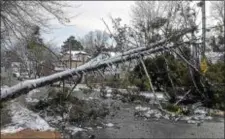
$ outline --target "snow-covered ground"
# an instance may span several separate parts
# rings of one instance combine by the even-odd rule
[[[146,107],[139,105],[135,107],[135,109],[138,113],[139,111],[139,116],[141,116],[147,118],[154,118],[159,119],[161,118],[169,120],[170,119],[174,119],[176,121],[180,120],[181,121],[185,121],[190,124],[196,124],[204,122],[203,121],[211,120],[214,118],[212,117],[207,115],[207,110],[205,108],[201,107],[195,109],[193,113],[193,115],[186,116],[184,115],[176,115],[174,112],[173,115],[164,114],[160,111],[157,109],[151,109],[150,107]]]
[[[36,93],[40,93],[40,90],[36,89],[35,89],[31,91],[27,94],[27,95],[25,99],[26,99],[26,102],[31,103],[35,103],[39,102],[39,100],[35,98],[32,97],[34,97]]]
[[[113,127],[115,125],[112,123],[106,123],[105,126],[109,127]]]
[[[2,129],[1,128],[1,133],[14,133],[20,131],[24,129],[30,129],[42,131],[46,131],[49,130],[54,131],[55,129],[50,126],[49,125],[45,120],[38,115],[38,114],[31,111],[24,106],[22,105],[18,102],[13,101],[10,103],[11,104],[7,106],[10,111],[11,119],[11,124]]]
[[[82,89],[89,89],[89,87],[85,84],[77,84],[77,85],[74,89],[74,91],[80,91]]]
[[[154,93],[150,92],[143,92],[139,94],[147,98],[154,98]],[[162,92],[160,93],[161,92],[156,92],[155,94],[159,101],[160,100],[165,100],[166,99],[163,93]]]
[[[72,126],[66,126],[66,128],[64,129],[71,131],[69,132],[73,135],[79,131],[83,131],[84,129]]]
[[[10,114],[11,120],[10,124],[6,125],[0,129],[2,134],[11,133],[15,133],[21,131],[25,129],[29,129],[41,131],[55,131],[56,129],[50,126],[48,123],[49,122],[53,123],[53,122],[57,123],[62,120],[62,117],[58,116],[49,116],[44,119],[43,118],[39,116],[39,114],[32,111],[27,108],[19,102],[15,101],[11,101],[7,108],[8,109]],[[67,125],[69,126],[66,126],[65,130],[67,130],[72,134],[74,134],[80,131],[83,131],[84,129],[77,127],[76,127],[72,125]],[[37,90],[30,92],[25,99],[29,102],[33,102],[35,99],[32,98],[32,94],[36,93],[39,91]]]

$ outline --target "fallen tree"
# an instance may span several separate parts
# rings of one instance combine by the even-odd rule
[[[18,84],[11,87],[7,88],[1,90],[1,101],[5,101],[19,96],[22,94],[28,93],[30,90],[47,85],[51,84],[55,82],[69,78],[75,75],[80,75],[88,72],[97,70],[110,66],[114,64],[121,63],[125,61],[134,59],[139,58],[139,57],[144,55],[151,54],[163,51],[166,51],[177,46],[172,44],[168,45],[171,39],[175,38],[176,37],[180,37],[195,30],[197,28],[189,28],[180,31],[176,34],[167,39],[164,39],[156,43],[151,44],[147,47],[139,47],[134,49],[128,50],[128,51],[105,60],[97,61],[92,61],[92,60],[83,65],[76,68],[77,69],[72,69],[57,73],[44,77],[42,77],[38,79],[31,80],[27,80],[19,83]],[[167,46],[163,46],[167,44],[168,44]]]

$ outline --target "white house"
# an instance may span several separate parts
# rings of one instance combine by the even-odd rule
[[[82,65],[87,62],[87,61],[89,57],[89,56],[86,52],[82,51],[71,51],[71,68],[77,68],[77,67]],[[70,51],[66,51],[64,55],[63,53],[61,59],[62,63],[61,61],[60,64],[59,63],[57,67],[55,67],[56,72],[57,71],[60,71],[68,69],[70,69]]]

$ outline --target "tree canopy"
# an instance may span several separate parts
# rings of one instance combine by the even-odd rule
[[[110,43],[109,45],[110,39],[109,34],[107,32],[99,30],[94,30],[89,32],[84,36],[82,40],[82,44],[85,46],[84,50],[90,54],[90,55],[95,56],[104,51],[110,50]]]
[[[64,41],[62,47],[61,45],[62,51],[63,54],[64,52],[68,51],[70,46],[68,45],[71,45],[71,50],[83,50],[83,47],[80,41],[76,40],[74,36],[70,36],[65,42]]]

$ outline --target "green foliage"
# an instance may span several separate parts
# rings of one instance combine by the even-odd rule
[[[224,102],[225,96],[225,78],[225,63],[223,62],[218,62],[214,64],[209,64],[208,69],[205,76],[212,82],[215,83],[214,87],[212,88],[211,89],[214,96],[214,99],[212,101],[213,107],[217,108],[218,109],[224,110],[225,106],[225,100]]]
[[[104,81],[106,86],[109,86],[115,88],[128,88],[126,87],[132,85],[130,81],[129,80],[128,75],[130,73],[126,73],[128,74],[125,76],[125,78],[121,78],[113,76],[111,77],[107,77]]]
[[[173,56],[169,54],[165,54],[163,55],[157,56],[154,58],[149,58],[145,60],[144,61],[145,64],[152,81],[153,85],[154,86],[158,89],[156,90],[160,90],[161,87],[172,87],[168,74],[169,73],[170,76],[174,84],[178,86],[185,86],[190,85],[191,81],[191,80],[188,73],[188,69],[186,65],[180,60],[173,57]],[[138,64],[134,69],[130,76],[131,83],[132,83],[138,86],[142,90],[144,91],[150,88],[149,85],[148,81],[141,64]],[[165,59],[166,58],[170,72],[168,72],[167,74],[166,62],[164,58],[165,55]]]
[[[128,88],[126,87],[131,85],[131,84],[128,78],[127,78],[129,73],[127,73],[125,77],[126,78],[119,79],[120,81],[120,87],[123,88]]]
[[[190,110],[184,107],[178,106],[180,105],[176,105],[170,104],[169,103],[165,105],[164,108],[165,109],[178,115],[188,115],[190,112]]]
[[[223,62],[218,62],[214,64],[209,64],[208,67],[208,69],[206,73],[206,77],[208,77],[212,82],[219,83],[225,83],[225,75],[224,77],[225,73],[225,63]]]
[[[146,76],[141,77],[143,78],[136,78],[132,80],[132,84],[137,86],[137,87],[141,88],[141,90],[147,91],[151,89],[150,86],[149,82]]]
[[[172,86],[171,82],[168,76],[168,74],[170,75],[171,79],[173,82],[174,86],[178,87],[193,88],[193,84],[190,74],[189,76],[189,71],[188,67],[184,62],[179,59],[174,58],[173,56],[168,54],[164,54],[164,55],[157,56],[154,58],[149,58],[145,60],[144,61],[145,64],[152,81],[153,85],[153,86],[157,88],[157,90],[162,91],[160,88],[166,88],[166,89],[169,94],[171,98],[171,102],[175,102],[176,95],[173,90],[171,90]],[[210,81],[210,82],[214,83],[214,87],[208,84],[203,80],[202,83],[205,84],[206,89],[202,90],[201,90],[207,97],[206,101],[206,105],[209,107],[214,107],[219,109],[223,109],[225,106],[224,100],[225,96],[224,90],[225,80],[225,63],[221,62],[216,63],[208,65],[208,70],[205,75]],[[135,85],[140,88],[140,90],[144,91],[149,90],[149,84],[141,64],[138,64],[131,73],[129,77],[130,79],[131,84]],[[191,95],[196,96],[196,99],[203,99],[196,90],[192,90]],[[163,56],[166,58],[170,72],[167,73],[166,64],[166,62]]]
[[[44,48],[41,46],[45,44],[40,44],[32,40],[28,43],[27,47],[29,51],[34,56],[36,60],[40,60],[40,61],[44,59],[43,56]]]
[[[80,41],[76,40],[74,36],[70,36],[64,43],[61,47],[62,47],[62,52],[65,52],[69,50],[69,45],[71,45],[71,50],[83,50],[83,47]]]
[[[177,105],[169,104],[168,103],[165,107],[165,109],[171,112],[178,113],[178,111],[182,110],[181,109],[181,107]]]
[[[225,92],[224,94],[225,91],[224,86],[217,86],[217,88],[215,88],[214,96],[216,97],[214,97],[213,106],[214,108],[224,110],[225,108],[225,100],[224,102],[225,98]]]
[[[28,41],[27,48],[31,54],[36,58],[34,59],[41,60],[43,58],[43,54],[44,50],[43,45],[44,47],[44,43],[40,35],[40,27],[38,26],[36,26],[33,30],[32,38]]]

